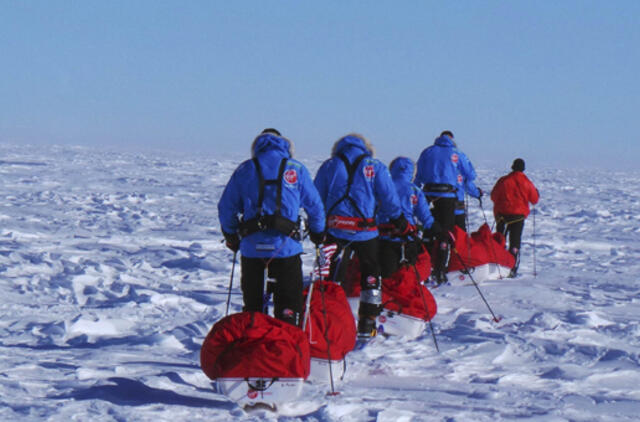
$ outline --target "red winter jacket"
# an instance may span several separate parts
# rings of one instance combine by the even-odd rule
[[[500,178],[496,183],[491,192],[491,198],[494,203],[494,215],[523,215],[526,217],[530,214],[529,203],[536,204],[539,199],[539,193],[534,185],[523,172],[517,171],[512,171],[511,173]]]

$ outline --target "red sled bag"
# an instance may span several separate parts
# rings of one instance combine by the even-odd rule
[[[382,294],[383,308],[387,310],[393,311],[421,319],[427,321],[432,319],[435,315],[437,311],[436,301],[430,291],[423,285],[419,282],[426,280],[430,274],[431,262],[429,254],[424,250],[418,257],[415,267],[411,266],[403,266],[396,271],[391,277],[382,279]],[[416,278],[418,274],[420,279]]]
[[[431,262],[430,255],[423,249],[416,262],[415,270],[412,266],[403,266],[390,277],[382,279],[382,297],[383,309],[377,320],[379,331],[389,335],[401,336],[409,339],[419,337],[424,330],[426,322],[433,318],[437,311],[436,301],[430,291],[423,285],[417,282],[427,280],[431,270]],[[357,312],[358,302],[357,298],[360,293],[360,274],[358,260],[356,256],[350,261],[344,285],[351,303],[353,312]],[[420,281],[416,275],[417,270]]]
[[[310,356],[309,345],[306,334],[299,328],[259,312],[243,312],[225,317],[214,325],[206,337],[202,346],[200,356],[201,368],[208,377],[214,380],[221,378],[307,378],[310,370]]]
[[[492,233],[488,225],[485,223],[475,232],[469,235],[457,226],[454,228],[455,246],[455,251],[452,251],[448,270],[449,272],[469,269],[486,264],[494,264],[511,269],[515,263],[514,257],[504,248],[505,242],[504,236],[499,233]]]
[[[360,282],[361,275],[358,258],[355,255],[349,262],[346,273],[345,279],[342,286],[349,298],[359,297],[361,289]],[[422,246],[422,252],[418,255],[415,266],[418,272],[421,281],[427,280],[431,273],[431,261],[429,253]],[[415,282],[416,276],[414,269],[410,266],[402,266],[390,277],[401,279],[408,277]],[[385,279],[382,279],[383,287],[383,300],[384,302],[385,284]],[[393,282],[390,286],[398,283]],[[399,272],[401,275],[396,276]],[[407,285],[411,284],[407,282]]]
[[[309,340],[311,357],[320,359],[341,360],[355,347],[356,337],[356,329],[355,320],[343,289],[337,283],[319,280],[313,283],[308,320],[304,330]],[[303,294],[306,302],[309,289],[308,287]]]

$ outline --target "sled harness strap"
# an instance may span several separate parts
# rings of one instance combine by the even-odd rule
[[[347,171],[348,176],[347,185],[344,195],[333,204],[327,212],[327,228],[331,228],[354,231],[376,231],[375,218],[367,218],[358,206],[354,199],[350,196],[350,192],[354,179],[355,173],[360,164],[368,155],[367,153],[357,156],[353,163],[350,163],[347,157],[342,152],[336,156],[341,159]],[[349,202],[359,216],[360,217],[353,217],[334,215],[331,214],[338,204],[346,200]]]
[[[259,210],[258,216],[240,223],[240,236],[245,237],[256,232],[272,229],[291,237],[296,240],[301,239],[299,222],[295,222],[281,215],[282,201],[282,181],[284,172],[288,159],[284,157],[281,161],[276,179],[271,179],[265,180],[258,159],[254,157],[253,161],[259,180],[259,193],[257,206]],[[264,191],[266,185],[276,185],[276,209],[273,215],[265,215],[263,211]]]

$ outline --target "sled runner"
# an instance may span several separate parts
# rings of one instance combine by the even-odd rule
[[[214,325],[204,340],[200,353],[201,367],[204,373],[215,382],[216,390],[239,404],[252,406],[261,403],[273,408],[278,404],[293,400],[300,395],[304,381],[309,376],[310,366],[309,344],[306,335],[299,328],[258,312],[243,312],[225,317]]]

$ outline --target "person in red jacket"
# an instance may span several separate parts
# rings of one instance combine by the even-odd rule
[[[529,203],[536,204],[539,199],[539,193],[537,189],[524,173],[526,163],[520,158],[516,158],[512,165],[512,172],[498,180],[492,190],[491,197],[494,204],[494,214],[497,226],[496,230],[509,238],[509,251],[515,258],[515,264],[508,277],[515,277],[519,266],[521,239],[524,223],[530,212]]]

